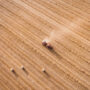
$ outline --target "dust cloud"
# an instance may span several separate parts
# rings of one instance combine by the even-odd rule
[[[59,30],[54,30],[49,34],[50,35],[43,40],[46,41],[48,43],[52,43],[56,40],[59,40],[64,38],[66,38],[64,37],[68,35],[70,31],[68,29],[64,28],[63,28]]]

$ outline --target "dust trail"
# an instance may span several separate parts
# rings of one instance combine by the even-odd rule
[[[67,28],[63,28],[59,30],[53,30],[50,34],[48,38],[47,36],[44,40],[48,43],[52,43],[56,40],[58,40],[62,39],[67,35],[69,34],[69,30],[65,29]]]

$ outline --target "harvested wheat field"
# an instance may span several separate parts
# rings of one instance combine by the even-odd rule
[[[0,90],[90,90],[90,0],[0,0]],[[42,42],[43,40],[43,44],[42,46]],[[48,46],[45,45],[47,44]]]

